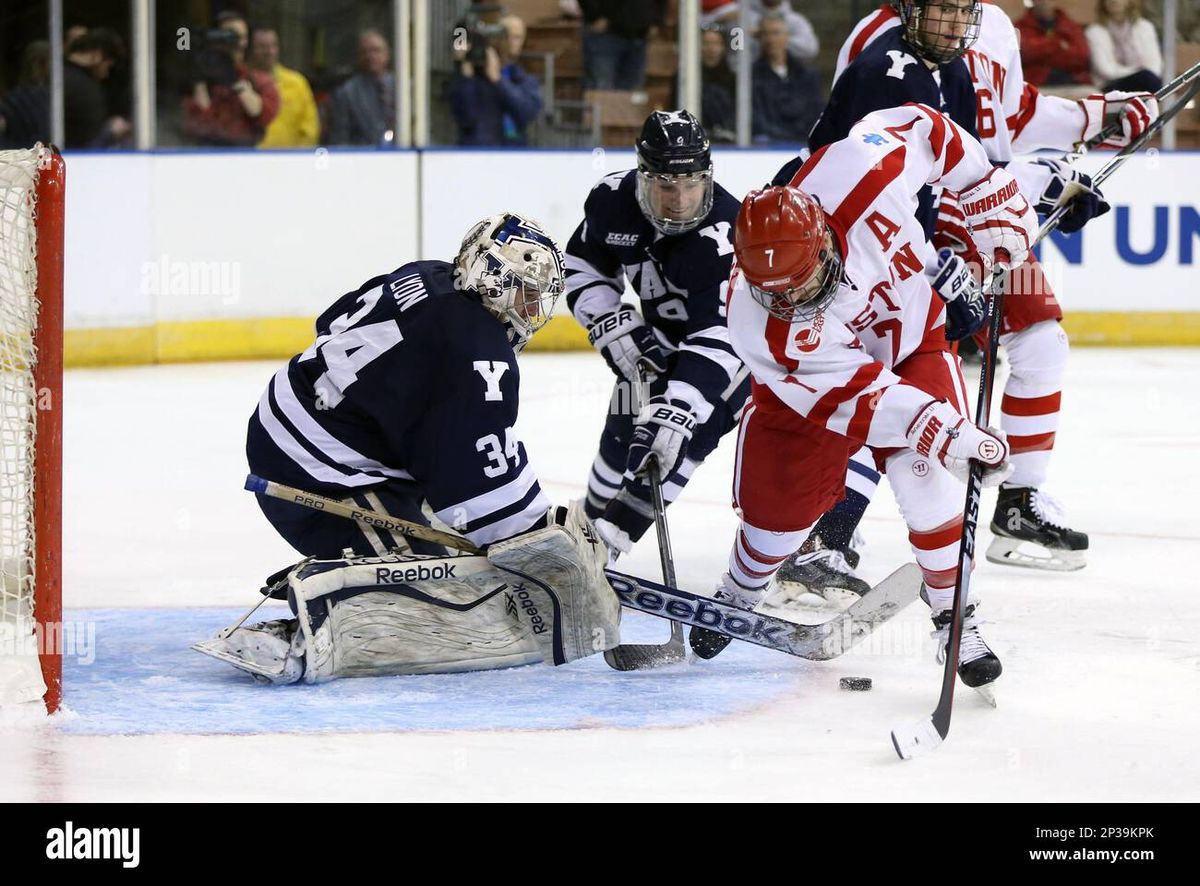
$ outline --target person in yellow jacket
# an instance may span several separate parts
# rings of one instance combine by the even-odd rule
[[[310,147],[318,143],[320,127],[316,105],[309,83],[301,73],[279,64],[279,40],[276,31],[270,28],[255,28],[251,36],[250,66],[258,70],[269,74],[273,77],[281,99],[280,110],[268,127],[257,147],[267,148]]]

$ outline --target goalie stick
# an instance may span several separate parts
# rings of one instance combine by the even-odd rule
[[[901,759],[910,759],[937,748],[948,735],[951,717],[960,645],[974,549],[974,542],[982,485],[982,464],[972,459],[968,483],[957,580],[941,690],[937,706],[930,716],[916,723],[893,729],[891,735],[894,748]],[[984,427],[988,424],[1003,303],[1005,274],[1000,274],[993,291],[987,353],[981,378],[975,420],[976,425]],[[1117,153],[1091,180],[1097,187],[1102,183],[1153,137],[1200,92],[1200,78],[1196,78],[1182,97],[1151,124],[1141,136]],[[1031,249],[1052,232],[1069,209],[1069,204],[1064,204],[1056,209],[1040,227]],[[1195,76],[1193,67],[1180,80]]]
[[[810,660],[822,661],[836,658],[917,599],[921,584],[921,573],[916,565],[909,563],[899,568],[834,618],[816,625],[803,625],[618,572],[610,568],[605,572],[622,606],[670,620],[704,628],[740,640]]]
[[[841,654],[918,597],[921,580],[917,566],[908,563],[887,577],[842,614],[819,625],[802,625],[743,609],[669,586],[606,569],[606,576],[623,606],[670,620],[674,624],[683,623],[700,626],[737,639],[812,660],[827,660]],[[415,529],[436,534],[438,542],[468,553],[482,553],[465,539],[380,512],[348,506],[340,502],[250,475],[244,488],[363,523],[413,535]],[[231,631],[249,617],[249,613],[227,631]]]

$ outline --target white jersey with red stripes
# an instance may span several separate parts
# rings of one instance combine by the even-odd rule
[[[993,160],[1006,161],[1015,153],[1026,153],[1045,148],[1069,150],[1081,139],[1088,118],[1079,102],[1043,94],[1024,80],[1017,31],[1006,12],[992,3],[984,2],[978,39],[965,58],[975,81],[978,100],[977,129]],[[834,80],[879,35],[901,24],[899,15],[889,3],[859,21],[839,50]]]
[[[789,323],[772,316],[753,296],[736,266],[730,284],[728,323],[731,342],[756,379],[793,410],[839,434],[876,447],[906,447],[905,431],[931,395],[903,382],[891,370],[930,339],[944,344],[945,311],[923,270],[935,258],[915,214],[917,192],[927,183],[961,191],[987,176],[993,168],[980,144],[948,117],[924,105],[908,104],[866,115],[844,139],[819,149],[800,169],[790,184],[819,198],[845,262],[845,278],[832,302],[812,319]]]

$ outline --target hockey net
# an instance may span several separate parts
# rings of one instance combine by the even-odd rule
[[[52,149],[40,145],[28,150],[0,151],[0,706],[43,700],[51,713],[58,707],[61,690],[61,469],[62,275],[65,168],[61,157]]]

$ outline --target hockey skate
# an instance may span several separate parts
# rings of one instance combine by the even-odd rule
[[[713,598],[749,611],[754,609],[766,597],[769,586],[759,589],[751,589],[745,588],[735,582],[729,573],[725,573],[713,594]],[[689,643],[695,655],[703,659],[712,659],[727,647],[733,638],[704,628],[693,626],[689,632]]]
[[[1010,487],[1001,485],[995,513],[990,527],[994,537],[986,552],[987,560],[995,563],[1058,571],[1071,571],[1081,569],[1086,565],[1088,535],[1066,528],[1058,505],[1038,489],[1027,487]]]
[[[983,639],[975,618],[976,604],[970,604],[966,607],[959,653],[958,676],[965,685],[976,690],[995,708],[996,702],[992,684],[1002,673],[1002,663]],[[935,630],[930,634],[938,643],[937,662],[945,663],[953,609],[945,609],[932,614],[932,620]]]
[[[777,591],[766,604],[773,609],[786,609],[793,605],[827,608],[831,606],[844,609],[870,590],[870,585],[855,575],[854,568],[860,559],[858,554],[849,544],[844,550],[826,547],[820,536],[814,533],[805,542],[797,553],[786,561],[776,574]]]
[[[227,634],[222,632],[212,639],[194,644],[192,649],[223,661],[251,674],[257,682],[287,684],[299,681],[304,674],[303,636],[298,634],[298,621],[294,618],[265,621],[246,627],[238,627]]]

